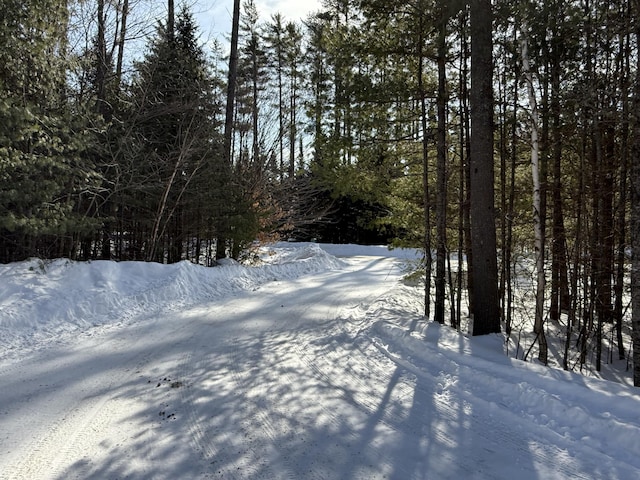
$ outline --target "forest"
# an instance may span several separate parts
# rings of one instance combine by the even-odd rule
[[[220,257],[244,258],[256,242],[280,239],[418,247],[429,253],[423,263],[426,317],[459,328],[464,300],[474,316],[474,334],[513,331],[516,306],[515,291],[524,272],[529,275],[535,307],[534,328],[541,362],[547,364],[546,324],[561,324],[566,332],[564,368],[570,368],[570,349],[582,364],[592,349],[596,371],[606,359],[602,347],[605,336],[620,360],[634,353],[634,380],[640,387],[640,299],[636,291],[640,265],[633,256],[640,230],[640,2],[636,0],[454,0],[323,0],[321,9],[296,23],[279,14],[263,19],[253,0],[236,1],[230,54],[226,38],[203,42],[190,5],[168,0],[159,11],[147,0],[3,0],[0,34],[0,262],[7,263],[31,258],[137,260],[170,263],[187,260],[212,267]]]

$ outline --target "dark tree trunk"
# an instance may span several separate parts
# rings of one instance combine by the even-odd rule
[[[167,31],[171,40],[174,38],[175,30],[175,15],[174,0],[168,0],[168,14],[167,27]]]
[[[632,292],[632,327],[633,349],[633,377],[635,386],[640,388],[640,68],[636,68],[634,96],[633,129],[633,140],[631,160],[631,203],[632,207],[631,222],[631,233],[633,258],[632,263],[632,278],[631,282]],[[635,29],[636,42],[640,45],[640,23],[636,20],[640,14],[640,6],[637,0],[634,2],[636,22]],[[637,58],[636,65],[640,65],[640,51],[636,50]]]
[[[559,91],[560,87],[560,64],[557,58],[558,53],[554,51],[552,61],[551,71],[552,81],[551,106],[552,126],[552,177],[553,181],[552,186],[553,215],[552,220],[552,262],[550,319],[556,321],[560,319],[561,312],[568,312],[570,305],[570,300],[568,280],[566,244],[566,236],[564,224],[564,216],[561,192],[562,188],[562,173],[561,169],[562,157],[562,146]]]
[[[444,323],[446,287],[445,271],[446,249],[446,166],[446,106],[447,102],[446,93],[446,66],[445,62],[446,48],[446,22],[445,9],[441,8],[438,38],[438,55],[437,60],[438,70],[437,119],[437,170],[436,174],[437,182],[436,234],[437,238],[436,259],[435,294],[435,321],[442,324]]]
[[[510,335],[512,328],[512,315],[513,287],[511,279],[512,266],[513,226],[515,194],[516,169],[518,154],[517,148],[518,142],[518,105],[519,101],[518,88],[518,81],[514,82],[511,127],[510,135],[511,139],[510,164],[509,197],[506,216],[507,229],[506,236],[506,242],[503,247],[505,250],[505,273],[506,295],[505,329],[506,334]],[[520,65],[516,50],[513,51],[513,60],[514,78],[520,79]],[[514,32],[514,44],[515,40],[516,31]]]
[[[618,356],[621,361],[626,357],[622,334],[623,316],[623,302],[625,278],[625,271],[627,240],[627,210],[628,194],[629,144],[630,115],[629,108],[630,60],[631,57],[630,35],[624,37],[624,48],[621,48],[621,67],[622,117],[621,148],[620,193],[618,204],[618,216],[616,226],[617,247],[616,256],[616,280],[614,290],[615,295],[614,316],[616,324],[616,334],[618,346]],[[626,11],[626,25],[628,30],[630,19],[630,12]]]
[[[500,332],[500,317],[499,313],[494,194],[493,131],[493,116],[492,13],[491,0],[471,0],[471,129],[471,238],[473,255],[474,287],[473,336]]]
[[[122,80],[122,73],[124,53],[124,48],[126,36],[127,28],[127,24],[129,4],[129,0],[124,0],[122,6],[121,16],[119,37],[118,42],[118,48],[116,70],[116,80],[118,85],[120,85]]]
[[[238,53],[239,20],[240,16],[240,0],[234,0],[231,41],[228,76],[224,132],[224,140],[223,153],[224,159],[222,167],[227,171],[231,170],[232,161],[231,154],[232,148],[233,126],[235,99],[235,94],[237,79]],[[221,219],[220,231],[217,232],[216,251],[216,259],[226,257],[225,219]]]

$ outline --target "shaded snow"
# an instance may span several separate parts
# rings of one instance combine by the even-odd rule
[[[416,251],[368,247],[281,243],[260,248],[255,266],[249,267],[230,261],[211,269],[184,262],[172,265],[127,262],[28,261],[0,267],[0,479],[144,478],[329,479],[459,479],[640,478],[640,398],[635,388],[505,357],[502,335],[471,338],[423,319],[422,291],[402,283],[404,262],[418,258]]]

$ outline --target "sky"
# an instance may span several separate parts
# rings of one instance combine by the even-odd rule
[[[224,38],[231,30],[233,7],[233,1],[211,0],[196,0],[193,9],[200,26],[204,41],[215,39],[225,43]],[[281,13],[288,20],[298,21],[306,18],[308,14],[320,9],[321,0],[254,0],[262,21],[268,21],[274,13]]]

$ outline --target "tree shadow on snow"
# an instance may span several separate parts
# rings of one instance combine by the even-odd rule
[[[274,297],[268,306],[216,309],[215,305],[183,319],[191,327],[170,338],[158,338],[128,353],[140,366],[123,383],[111,385],[103,408],[106,413],[90,451],[77,453],[79,458],[56,478],[153,479],[200,478],[243,479],[376,479],[538,478],[525,433],[512,429],[502,417],[498,405],[475,410],[464,391],[465,373],[456,379],[432,366],[412,368],[381,354],[370,340],[344,329],[345,318],[322,320],[326,307],[305,307],[313,302],[289,306],[287,297]],[[335,293],[351,287],[346,281],[333,286]],[[296,294],[307,299],[314,294],[300,290]],[[306,315],[318,321],[298,321]],[[275,311],[281,312],[278,321],[273,320]],[[91,435],[91,424],[82,433]]]

